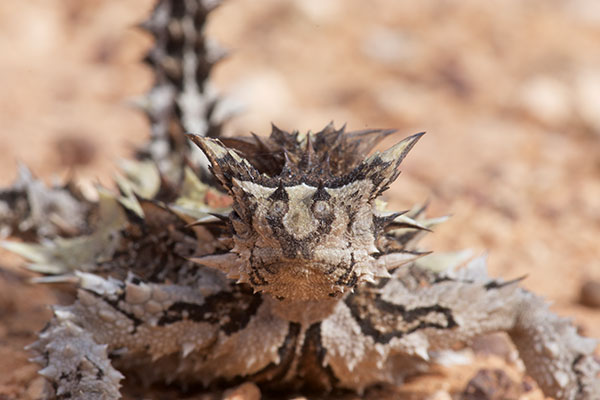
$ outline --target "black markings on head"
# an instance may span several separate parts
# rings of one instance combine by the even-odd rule
[[[331,196],[325,189],[321,184],[314,194],[313,193],[312,200],[311,210],[314,217],[322,221],[326,224],[332,224],[334,217],[332,211],[330,202]]]
[[[282,182],[281,181],[277,188],[268,198],[272,201],[282,201],[287,202],[289,201],[289,197],[287,192]]]
[[[317,221],[318,225],[313,235],[300,239],[289,233],[285,227],[283,221],[285,214],[289,212],[289,195],[281,183],[276,190],[269,196],[269,200],[274,201],[271,212],[265,217],[275,237],[280,244],[285,256],[289,258],[297,258],[299,254],[306,259],[311,259],[312,248],[326,235],[331,231],[331,225],[335,218],[330,205],[324,202],[331,197],[322,187],[313,194],[311,209],[313,216]],[[319,200],[314,201],[315,197]]]
[[[331,198],[331,196],[324,187],[322,183],[318,186],[318,187],[317,191],[313,194],[312,198],[313,202],[320,201],[329,201]]]
[[[230,190],[233,186],[233,177],[240,181],[249,181],[253,182],[258,180],[259,176],[256,170],[248,167],[248,163],[240,162],[227,152],[227,153],[216,159],[211,159],[211,163],[218,165],[218,169],[221,169],[220,173],[216,173],[215,168],[210,167],[211,172]]]
[[[309,244],[315,240],[311,238],[301,239],[296,239],[286,230],[281,217],[270,215],[266,217],[266,219],[273,233],[274,238],[276,238],[280,245],[285,257],[290,258],[296,258],[299,254],[308,259],[310,257]]]
[[[251,270],[249,274],[249,278],[250,282],[253,286],[265,286],[269,283],[262,275],[259,271],[259,266],[268,272],[272,273],[270,269],[265,267],[262,263],[259,264],[256,258],[251,254],[249,262]]]
[[[239,197],[239,202],[234,203],[233,208],[237,214],[245,223],[250,224],[252,219],[253,214],[256,212],[257,207],[256,200],[254,195],[245,191],[242,191],[241,194],[236,194],[237,197]]]
[[[348,221],[347,224],[346,229],[348,233],[352,232],[353,226],[355,222],[357,214],[357,212],[352,204],[348,204],[346,207],[346,213],[348,217]]]
[[[365,165],[365,167],[372,171],[376,171],[373,173],[367,173],[372,182],[374,187],[373,190],[379,190],[379,187],[382,183],[386,177],[384,172],[391,164],[391,162],[385,162],[378,156],[371,162]]]
[[[355,262],[353,253],[351,256],[351,261],[349,265],[340,262],[337,266],[337,270],[342,269],[345,271],[339,278],[336,282],[337,285],[344,285],[350,287],[354,287],[358,279],[356,274],[354,271]]]
[[[271,220],[277,221],[281,224],[282,219],[289,210],[289,196],[285,188],[281,182],[278,187],[267,199],[271,201],[271,205],[269,211],[269,215],[267,218],[271,224]]]

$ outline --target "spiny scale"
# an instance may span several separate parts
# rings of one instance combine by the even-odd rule
[[[286,132],[273,125],[269,139],[259,136],[232,138],[221,138],[222,142],[228,147],[236,150],[253,164],[258,171],[270,175],[276,175],[286,168],[292,173],[325,178],[330,175],[341,175],[355,167],[364,160],[373,147],[386,137],[395,132],[394,130],[369,130],[350,132],[345,132],[345,126],[337,130],[331,122],[322,130],[314,134],[301,135],[297,130],[292,133]]]
[[[411,136],[384,152],[368,155],[376,144],[393,132],[374,130],[347,132],[330,124],[317,133],[288,133],[274,126],[270,137],[219,138],[221,125],[214,110],[218,100],[206,81],[211,67],[222,56],[204,40],[203,28],[207,13],[219,3],[206,0],[160,0],[145,27],[157,41],[147,60],[157,79],[144,105],[153,130],[149,142],[117,179],[119,194],[100,190],[97,204],[81,199],[73,190],[41,189],[33,179],[0,194],[0,203],[25,205],[2,216],[7,232],[19,237],[16,220],[33,225],[34,239],[48,238],[41,243],[4,242],[4,246],[30,260],[30,269],[47,274],[37,281],[74,285],[78,296],[73,305],[53,307],[54,317],[30,348],[48,383],[47,398],[118,399],[123,376],[140,383],[139,391],[155,382],[187,387],[254,381],[264,389],[292,392],[307,389],[322,395],[338,387],[359,392],[382,382],[400,386],[406,377],[422,372],[441,353],[489,332],[507,331],[526,367],[545,393],[561,400],[600,399],[600,367],[593,357],[596,341],[581,337],[570,322],[553,314],[541,299],[517,286],[518,282],[489,278],[483,257],[470,261],[464,252],[431,256],[417,247],[417,241],[445,218],[426,219],[423,205],[402,213],[387,212],[378,198],[399,175],[399,165],[422,134]],[[56,216],[50,222],[39,218],[39,194],[52,193],[52,206],[62,219],[60,226],[77,226],[69,239],[61,238]],[[207,156],[204,164],[183,134],[188,131]],[[208,161],[215,177],[208,176]]]

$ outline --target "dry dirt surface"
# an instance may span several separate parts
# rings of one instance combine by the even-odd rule
[[[491,274],[508,278],[527,276],[522,285],[553,302],[556,313],[572,317],[584,334],[600,338],[600,309],[579,305],[579,290],[584,283],[600,279],[600,26],[600,3],[594,0],[481,2],[474,0],[428,0],[408,3],[395,0],[228,0],[213,15],[207,32],[231,50],[231,56],[215,68],[214,83],[228,95],[230,107],[244,106],[246,110],[229,124],[227,134],[269,133],[271,121],[285,129],[318,130],[331,120],[357,130],[368,127],[395,128],[400,132],[383,146],[419,130],[429,132],[403,164],[403,173],[386,197],[393,208],[404,209],[429,198],[432,215],[452,214],[452,218],[427,239],[426,246],[437,251],[471,248],[476,254],[488,251]],[[154,6],[151,0],[3,0],[0,5],[0,184],[7,184],[15,178],[17,161],[24,163],[47,182],[71,176],[84,187],[98,181],[109,187],[116,162],[149,135],[146,120],[127,103],[150,87],[152,75],[139,61],[152,40],[134,28]],[[31,285],[18,257],[0,252],[0,399],[37,399],[43,383],[24,348],[49,319],[49,304],[60,302],[60,295],[48,287]],[[399,390],[379,388],[365,394],[370,397],[442,400],[455,399],[544,399],[499,339],[489,338],[480,351],[463,353],[465,359],[413,380]],[[245,386],[234,391],[191,396],[197,398],[254,399],[259,395],[255,387]],[[493,397],[503,389],[504,397]]]

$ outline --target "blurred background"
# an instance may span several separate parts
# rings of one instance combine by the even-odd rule
[[[337,127],[347,122],[348,129],[395,128],[399,132],[382,146],[388,146],[410,134],[427,130],[427,134],[402,164],[403,173],[386,197],[392,208],[405,209],[429,199],[431,215],[452,214],[452,218],[426,239],[426,247],[438,251],[472,248],[477,255],[488,251],[491,274],[511,278],[527,275],[524,286],[553,301],[556,312],[573,317],[585,334],[600,337],[600,309],[580,305],[580,288],[587,282],[600,281],[600,3],[594,0],[507,0],[500,2],[429,0],[408,3],[394,0],[227,0],[211,17],[208,33],[232,53],[214,69],[213,82],[227,97],[228,106],[245,108],[227,127],[227,134],[270,133],[270,122],[287,130],[319,130],[333,119]],[[150,0],[3,0],[0,9],[0,184],[8,184],[15,178],[18,160],[30,166],[36,175],[48,181],[72,175],[84,185],[99,181],[109,187],[116,160],[126,156],[149,135],[146,120],[127,103],[152,85],[152,73],[139,62],[152,42],[148,36],[134,27],[147,16],[154,2]],[[14,310],[21,308],[14,297],[31,292],[36,302],[22,327],[24,338],[43,325],[52,296],[45,288],[25,288],[9,298]],[[14,347],[0,346],[0,356],[27,358]],[[1,252],[4,265],[17,265],[19,261]],[[0,338],[7,338],[12,328],[0,327]]]

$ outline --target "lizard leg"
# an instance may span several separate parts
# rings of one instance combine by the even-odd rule
[[[516,346],[529,374],[537,381],[544,393],[561,400],[583,400],[600,399],[599,365],[593,358],[596,341],[578,336],[574,326],[567,320],[552,313],[542,299],[518,287],[515,283],[491,279],[487,274],[484,259],[478,259],[458,271],[439,274],[413,268],[401,271],[382,285],[359,290],[338,306],[335,313],[322,323],[323,343],[327,349],[325,360],[331,367],[342,384],[359,390],[378,380],[398,383],[405,376],[396,371],[415,371],[437,351],[452,348],[458,343],[467,344],[475,337],[492,332],[504,331],[508,333]]]
[[[71,306],[54,306],[54,316],[50,323],[39,335],[39,340],[29,347],[37,354],[34,360],[43,366],[39,373],[49,380],[47,398],[102,399],[120,399],[119,386],[123,375],[116,369],[114,364],[138,358],[149,358],[154,360],[170,354],[200,348],[214,339],[219,324],[197,324],[191,321],[178,321],[172,324],[162,323],[179,316],[169,311],[174,304],[203,304],[206,297],[189,287],[174,285],[147,284],[130,277],[125,282],[111,278],[106,279],[90,273],[77,273],[78,283],[77,299]],[[219,291],[219,285],[215,284],[212,291]],[[204,293],[210,296],[210,291]]]
[[[120,399],[119,387],[123,375],[112,366],[107,351],[108,346],[95,341],[91,332],[78,325],[74,314],[67,310],[55,309],[53,319],[39,335],[39,340],[28,348],[37,354],[33,360],[41,364],[42,368],[39,373],[49,381],[44,394],[46,398],[83,400],[88,399]]]
[[[219,272],[207,269],[198,276],[196,285],[157,284],[144,282],[132,276],[123,281],[111,278],[105,278],[89,273],[76,273],[79,280],[78,299],[71,305],[54,308],[55,315],[48,329],[40,334],[40,339],[32,347],[38,355],[35,359],[43,365],[42,374],[48,378],[57,398],[67,393],[73,398],[93,398],[92,394],[98,393],[98,398],[114,399],[119,397],[120,371],[147,384],[154,382],[202,383],[206,384],[221,378],[225,380],[257,374],[280,361],[280,351],[294,334],[292,323],[272,315],[270,304],[244,285],[233,285]],[[94,354],[91,360],[85,357]]]
[[[517,309],[518,313],[514,326],[508,333],[516,346],[529,374],[538,382],[544,393],[562,400],[587,400],[600,399],[600,363],[594,359],[594,352],[598,341],[588,338],[581,337],[574,326],[568,319],[560,317],[550,311],[547,302],[532,293],[520,289],[519,294],[522,299]]]

